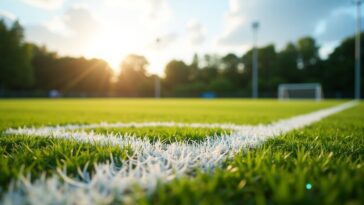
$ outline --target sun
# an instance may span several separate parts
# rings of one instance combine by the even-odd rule
[[[115,25],[105,25],[104,28],[94,33],[94,37],[90,43],[87,50],[87,56],[90,56],[103,59],[103,60],[107,61],[110,66],[115,72],[119,72],[121,63],[124,58],[129,54],[134,53],[138,45],[138,36],[129,31],[127,32],[121,30],[123,29],[113,26]]]
[[[145,48],[137,49],[134,43],[138,40],[134,38],[129,36],[124,37],[114,34],[105,34],[97,37],[88,50],[87,56],[93,57],[100,58],[106,61],[117,75],[120,71],[120,65],[123,59],[130,54],[144,55],[148,59],[149,64],[146,71],[150,74],[154,74],[163,75],[164,68],[166,60],[161,54],[156,51],[142,52],[148,50]]]
[[[164,68],[166,61],[166,56],[162,55],[165,54],[152,46],[150,46],[154,43],[155,39],[153,34],[146,32],[141,32],[137,29],[133,29],[133,24],[121,24],[124,26],[115,27],[116,22],[112,23],[109,22],[103,26],[103,28],[94,32],[94,37],[87,47],[85,56],[90,57],[104,59],[117,75],[120,71],[120,67],[122,60],[130,54],[142,55],[146,57],[149,63],[146,71],[150,74],[154,74],[163,75]]]
[[[128,45],[128,42],[121,38],[117,38],[116,36],[104,35],[100,35],[102,36],[97,37],[90,47],[89,52],[88,50],[88,55],[103,59],[103,60],[107,61],[110,66],[115,72],[119,72],[120,68],[119,68],[122,60],[130,53],[130,49],[131,45]]]

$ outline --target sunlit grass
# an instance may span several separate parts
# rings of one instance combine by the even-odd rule
[[[292,101],[282,102],[275,100],[250,100],[228,99],[209,100],[195,99],[162,99],[158,100],[150,99],[47,99],[33,99],[23,100],[0,100],[0,130],[10,127],[27,126],[41,126],[47,124],[92,123],[90,122],[127,122],[160,121],[193,122],[210,123],[212,122],[244,124],[253,124],[266,123],[304,113],[339,104],[344,101],[324,101],[320,102],[308,101]]]
[[[84,168],[88,164],[87,170],[91,171],[94,167],[94,163],[109,161],[112,157],[115,162],[121,163],[122,159],[126,159],[127,155],[132,153],[132,150],[128,147],[123,148],[111,146],[99,145],[92,145],[88,143],[82,143],[73,141],[58,139],[23,136],[0,136],[0,186],[4,187],[13,179],[17,178],[19,174],[31,174],[33,179],[38,177],[43,173],[48,174],[55,173],[57,168],[66,169],[70,176],[77,176],[77,168]]]
[[[178,141],[187,141],[185,140],[194,141],[198,141],[202,140],[208,136],[213,137],[231,133],[232,131],[219,128],[200,128],[178,127],[147,127],[137,128],[107,128],[87,129],[83,130],[87,132],[91,132],[108,135],[109,134],[124,136],[130,135],[136,137],[143,138],[147,138],[153,141],[159,140],[165,143],[173,142]]]
[[[305,129],[291,132],[285,135],[268,141],[261,147],[243,152],[231,160],[227,161],[223,168],[216,170],[213,174],[207,173],[201,173],[192,179],[188,177],[174,181],[168,184],[161,185],[152,198],[138,198],[142,202],[157,204],[289,204],[363,204],[364,198],[364,105],[360,106],[328,118]]]

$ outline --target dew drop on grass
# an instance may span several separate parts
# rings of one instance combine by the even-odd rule
[[[311,190],[312,186],[312,184],[311,183],[307,183],[306,185],[306,189],[309,190]]]
[[[246,180],[241,180],[238,186],[238,189],[240,189],[244,188],[246,184]]]

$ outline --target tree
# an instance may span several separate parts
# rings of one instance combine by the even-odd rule
[[[189,65],[190,69],[189,79],[187,80],[192,81],[197,81],[198,79],[200,70],[199,69],[200,64],[198,55],[196,54],[194,54],[191,64]]]
[[[209,85],[210,86],[210,90],[215,92],[218,93],[223,94],[221,93],[232,92],[230,91],[234,90],[234,86],[229,79],[221,77],[220,78],[212,79]]]
[[[242,73],[240,73],[238,69],[241,62],[241,59],[237,56],[234,54],[230,53],[223,57],[222,57],[221,61],[223,70],[222,69],[222,74],[223,78],[228,79],[230,85],[228,86],[224,86],[225,88],[230,87],[231,90],[234,86],[237,90],[240,87],[242,79]],[[221,82],[219,83],[226,81],[226,80],[219,79],[218,81],[215,81],[215,85],[216,83],[217,82]]]
[[[323,73],[323,77],[324,92],[329,91],[328,95],[332,97],[354,97],[354,83],[355,51],[355,36],[346,39],[337,47],[334,50],[329,56],[325,64],[325,70],[321,73]],[[361,71],[362,69],[362,74],[361,78],[364,79],[364,66],[362,63]],[[364,52],[361,52],[361,59],[364,59]],[[364,39],[364,31],[361,35],[361,38]],[[363,41],[361,47],[364,51],[364,45]],[[362,91],[363,89],[363,79],[362,81]]]
[[[261,48],[257,48],[258,56],[258,80],[259,85],[258,87],[260,92],[266,95],[268,92],[270,97],[276,90],[278,84],[283,80],[277,75],[278,71],[278,62],[277,58],[278,58],[274,45],[271,44]],[[246,88],[246,91],[250,91],[251,87],[252,69],[252,50],[250,50],[242,56],[242,61],[244,65],[244,74],[242,79]]]
[[[288,43],[284,49],[278,53],[277,58],[277,75],[281,77],[282,79],[282,83],[297,83],[302,82],[302,71],[298,69],[297,63],[298,65],[299,54],[296,46],[292,43]]]
[[[319,48],[316,44],[315,39],[314,39],[311,37],[304,37],[300,39],[299,39],[297,43],[297,50],[299,54],[300,60],[302,60],[302,66],[303,68],[307,68],[314,65],[318,62],[319,58],[319,56],[318,52]]]
[[[189,80],[190,70],[188,66],[182,61],[176,60],[172,60],[166,65],[165,72],[166,76],[165,79],[165,83],[167,87],[167,88],[172,89],[177,86],[179,85],[186,84]]]
[[[49,91],[55,89],[59,89],[62,87],[58,85],[57,84],[58,79],[63,78],[60,75],[61,72],[57,72],[55,69],[56,63],[58,58],[57,54],[53,52],[49,52],[45,46],[39,47],[35,44],[31,44],[33,52],[32,60],[32,64],[34,71],[35,82],[34,87],[35,89],[45,91]]]
[[[277,75],[277,54],[275,50],[275,46],[271,44],[264,47],[258,49],[258,56],[259,54],[258,62],[259,84],[259,89],[267,96],[271,97],[271,94],[275,92],[279,83],[282,81],[280,77],[280,76]]]
[[[75,94],[77,95],[82,94],[89,95],[104,96],[108,93],[110,81],[112,76],[112,72],[110,67],[105,61],[98,59],[72,58],[73,57],[58,57],[56,53],[50,52],[44,47],[39,47],[33,44],[33,55],[32,64],[34,68],[34,73],[36,81],[34,87],[38,90],[48,91],[56,89],[66,94]]]
[[[3,20],[0,20],[0,89],[17,89],[26,88],[32,85],[34,81],[32,68],[31,63],[31,46],[30,46],[24,42],[23,29],[18,21],[14,22],[9,29]]]
[[[297,45],[299,56],[299,65],[302,69],[304,74],[304,80],[307,82],[320,82],[322,71],[322,64],[321,60],[319,56],[319,47],[316,43],[315,39],[311,37],[305,37],[298,40]]]
[[[121,71],[118,80],[118,91],[124,96],[140,96],[147,89],[150,93],[152,89],[147,88],[155,85],[150,81],[154,80],[146,75],[146,68],[148,64],[147,59],[143,56],[132,54],[126,57],[122,62],[120,67]]]
[[[198,80],[203,82],[206,83],[210,83],[210,81],[217,78],[220,73],[219,72],[220,62],[221,64],[220,59],[218,56],[214,55],[204,55],[204,61],[203,65],[200,70]]]

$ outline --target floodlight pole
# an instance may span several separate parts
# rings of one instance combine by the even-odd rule
[[[258,62],[257,43],[257,31],[259,27],[259,22],[253,22],[252,26],[253,30],[253,42],[252,61],[252,98],[258,98]]]
[[[158,74],[156,74],[155,77],[155,98],[160,98],[161,92],[161,85],[160,78]],[[157,38],[156,41],[157,46],[159,46],[160,42],[160,38]]]
[[[357,23],[356,28],[357,32],[356,37],[355,58],[355,99],[359,100],[361,97],[361,57],[360,59],[361,53],[361,48],[360,50],[361,45],[361,41],[360,37],[361,33],[361,15],[360,11],[361,7],[361,0],[355,0],[356,7],[357,11]]]

